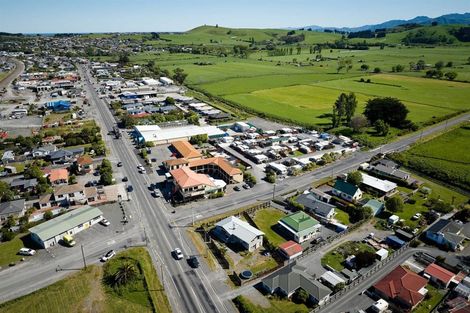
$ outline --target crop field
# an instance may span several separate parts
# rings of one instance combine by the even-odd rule
[[[417,145],[407,151],[397,155],[397,159],[406,166],[448,183],[456,185],[464,189],[470,190],[470,155],[468,152],[468,148],[470,141],[470,123],[457,128],[428,141]]]

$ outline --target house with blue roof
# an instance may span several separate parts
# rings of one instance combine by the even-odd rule
[[[333,188],[332,191],[333,194],[347,201],[351,202],[355,202],[361,199],[362,197],[362,192],[358,187],[343,180],[339,179],[337,179]]]
[[[47,102],[46,105],[47,109],[49,109],[55,112],[58,112],[69,111],[71,107],[71,102],[67,100],[59,100],[57,101]]]

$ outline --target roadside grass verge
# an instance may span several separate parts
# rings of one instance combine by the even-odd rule
[[[15,238],[10,241],[6,242],[0,244],[0,267],[5,267],[9,265],[9,264],[13,262],[15,263],[19,261],[19,260],[23,257],[17,254],[20,248],[24,246],[22,241],[21,238],[24,234],[20,234],[16,236],[15,237]],[[29,257],[25,257],[26,259]]]

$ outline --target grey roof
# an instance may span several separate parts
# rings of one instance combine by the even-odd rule
[[[432,225],[427,231],[429,232],[436,233],[440,232],[443,233],[450,233],[457,234],[461,232],[463,228],[463,225],[451,220],[447,219],[440,219]]]
[[[50,159],[52,160],[56,160],[65,158],[69,158],[73,156],[73,154],[71,151],[65,150],[56,150],[58,151],[53,151],[53,152],[49,154]]]
[[[264,235],[264,233],[247,223],[248,222],[243,221],[236,217],[230,216],[221,221],[215,225],[222,228],[229,234],[236,237],[245,242],[249,243],[253,241],[256,237]]]
[[[8,150],[4,152],[2,158],[3,159],[14,159],[14,152],[10,150]]]
[[[18,214],[24,211],[25,207],[25,200],[23,199],[18,199],[20,200],[15,200],[7,202],[1,203],[0,204],[0,214],[3,215]]]
[[[30,232],[35,234],[43,241],[47,240],[56,236],[60,235],[77,226],[100,216],[102,216],[103,213],[96,207],[85,206],[81,208],[76,209],[54,218],[48,221],[33,227],[29,229]]]
[[[341,283],[345,283],[346,282],[343,278],[331,271],[326,271],[321,277],[322,280],[326,282],[332,286],[335,286]]]
[[[326,217],[331,211],[335,209],[335,206],[324,202],[317,199],[313,194],[309,193],[310,194],[302,194],[297,198],[297,202],[303,205],[304,205],[305,208],[315,212],[317,214]]]
[[[386,159],[381,159],[377,161],[377,164],[383,165],[383,166],[391,168],[397,168],[397,164],[393,161]]]
[[[303,289],[316,299],[320,300],[332,293],[331,290],[316,280],[306,272],[306,268],[294,262],[287,266],[282,268],[263,279],[262,281],[271,291],[275,291],[278,288],[288,294],[292,293],[299,288]]]
[[[372,166],[371,169],[380,173],[384,173],[398,178],[406,180],[410,175],[407,173],[398,169],[392,168],[394,167],[390,167],[380,164],[374,166]]]
[[[35,187],[37,184],[38,183],[36,178],[30,179],[16,178],[18,179],[14,179],[10,184],[11,187],[19,187],[26,188]]]

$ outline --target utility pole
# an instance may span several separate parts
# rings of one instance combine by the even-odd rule
[[[81,245],[81,251],[84,265],[84,269],[87,269],[87,266],[85,257],[83,245]]]
[[[162,286],[164,290],[165,288],[165,282],[163,268],[163,264],[162,261],[160,265],[161,272]]]
[[[191,211],[192,221],[192,225],[194,228],[194,211],[192,203],[190,206],[191,206]]]
[[[276,184],[275,182],[273,185],[273,194],[272,198],[274,201],[275,196]]]

